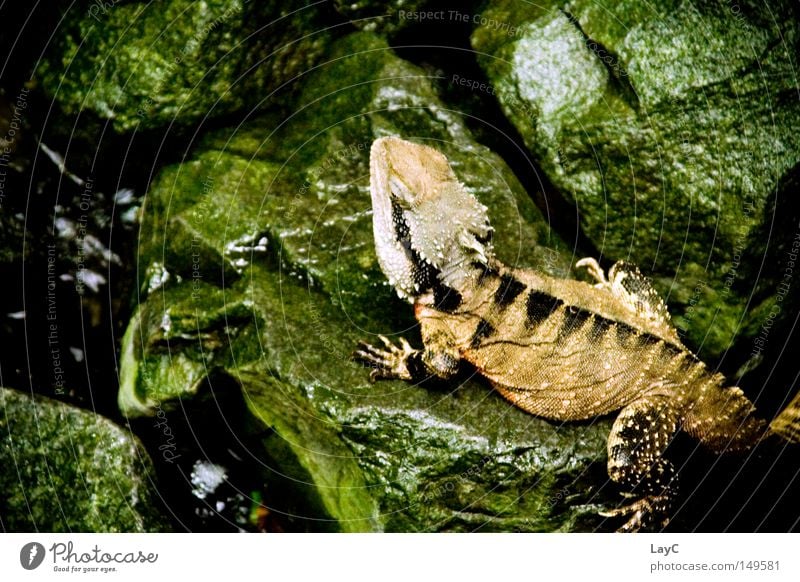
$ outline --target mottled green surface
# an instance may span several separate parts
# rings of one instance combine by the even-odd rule
[[[432,14],[435,2],[431,0],[333,0],[336,11],[346,18],[356,27],[362,30],[387,34],[394,34],[400,30],[415,26],[422,22],[431,21],[436,17]]]
[[[536,531],[590,529],[600,521],[593,513],[615,491],[609,486],[599,495],[605,477],[606,420],[592,425],[557,426],[516,409],[479,382],[465,377],[434,389],[397,382],[368,383],[368,372],[348,359],[357,342],[379,333],[404,335],[419,343],[411,306],[399,300],[386,283],[374,254],[368,186],[368,147],[375,138],[392,134],[434,145],[446,153],[460,179],[489,207],[499,256],[507,263],[540,267],[564,276],[573,258],[548,226],[502,159],[474,141],[458,115],[443,106],[421,70],[397,58],[382,41],[364,32],[345,37],[334,48],[330,64],[310,76],[292,117],[265,116],[233,131],[221,131],[208,137],[188,162],[166,168],[155,181],[143,206],[139,272],[147,274],[139,287],[144,301],[123,343],[121,407],[127,415],[153,414],[155,400],[168,407],[179,397],[193,397],[197,381],[206,373],[231,375],[240,382],[249,411],[270,430],[262,442],[270,458],[278,459],[278,471],[296,479],[296,490],[320,510],[314,517],[340,530],[437,531],[483,530]]]
[[[4,212],[0,217],[0,264],[10,264],[22,254],[21,241],[23,237],[24,230],[24,220],[18,216],[10,215]]]
[[[189,125],[232,112],[273,104],[280,98],[285,98],[295,76],[302,74],[316,62],[337,29],[327,30],[320,17],[321,7],[288,6],[277,1],[249,2],[242,0],[166,0],[159,2],[124,2],[102,9],[98,3],[89,4],[85,10],[75,7],[68,11],[45,58],[37,68],[37,75],[44,89],[69,115],[86,110],[112,121],[118,131],[158,127],[170,124]],[[289,86],[272,94],[288,81]]]
[[[797,99],[796,71],[800,34],[796,7],[789,2],[772,3],[678,2],[651,3],[628,0],[602,6],[594,1],[527,3],[510,0],[492,0],[483,16],[520,27],[514,36],[488,26],[475,30],[472,44],[504,110],[555,185],[578,207],[584,232],[608,260],[630,259],[655,276],[660,290],[667,295],[678,327],[705,356],[718,357],[736,339],[753,338],[774,302],[787,257],[763,261],[768,238],[791,240],[795,232],[770,232],[777,193],[800,161],[800,104]]]
[[[167,529],[167,520],[160,514],[158,497],[152,482],[153,474],[151,462],[139,441],[126,430],[99,415],[42,397],[33,398],[15,390],[0,388],[0,490],[0,530],[12,531],[133,532],[160,531]]]

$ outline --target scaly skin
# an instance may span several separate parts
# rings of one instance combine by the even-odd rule
[[[594,285],[574,280],[553,278],[535,271],[509,268],[494,260],[489,242],[491,231],[484,208],[459,184],[442,153],[392,137],[375,141],[371,154],[371,180],[376,248],[383,269],[401,296],[413,302],[425,348],[413,349],[404,338],[398,348],[382,336],[382,347],[361,343],[353,357],[372,368],[371,379],[395,378],[418,382],[428,377],[451,378],[463,361],[472,366],[506,399],[532,414],[557,421],[581,420],[620,410],[608,439],[608,473],[635,501],[606,515],[629,516],[619,531],[662,528],[668,521],[677,485],[675,468],[662,454],[680,427],[715,452],[747,450],[771,432],[765,422],[753,415],[754,407],[738,388],[725,386],[723,376],[712,372],[681,343],[660,297],[635,266],[621,261],[613,266],[607,276],[593,258],[577,262],[597,281]],[[452,207],[454,220],[441,216]],[[797,410],[785,412],[785,417],[797,417]]]

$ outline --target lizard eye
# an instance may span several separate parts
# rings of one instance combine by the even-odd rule
[[[409,210],[414,202],[414,193],[401,181],[396,177],[392,177],[389,182],[390,190],[393,202],[400,204],[404,208]]]

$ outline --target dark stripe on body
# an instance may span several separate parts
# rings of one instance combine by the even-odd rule
[[[658,358],[664,362],[670,362],[676,359],[681,360],[677,369],[678,374],[689,374],[698,363],[703,364],[695,355],[683,348],[648,332],[642,332],[631,326],[620,322],[614,322],[616,327],[616,337],[619,344],[623,349],[638,350],[647,350],[658,346]]]
[[[637,330],[629,325],[622,322],[616,321],[616,336],[618,344],[624,347],[629,347],[629,341],[638,333]]]
[[[592,326],[589,332],[589,341],[601,341],[610,328],[613,322],[610,320],[595,314],[592,322]]]
[[[588,320],[592,313],[586,310],[572,306],[568,306],[565,311],[561,327],[559,328],[556,342],[567,338],[582,328]]]
[[[636,331],[636,337],[634,346],[638,348],[648,348],[657,344],[658,343],[664,343],[664,345],[668,345],[662,339],[646,332],[640,331]]]
[[[438,310],[446,312],[453,312],[459,308],[463,301],[462,295],[458,291],[451,287],[445,285],[437,281],[434,284],[433,288],[434,300],[434,305]]]
[[[560,307],[564,304],[563,300],[543,292],[534,290],[527,295],[526,306],[527,322],[528,326],[534,328],[539,326],[545,321]]]
[[[587,334],[590,341],[601,341],[613,325],[616,339],[621,347],[631,349],[646,349],[661,343],[660,356],[665,359],[672,359],[685,356],[681,364],[681,370],[689,372],[693,366],[701,362],[694,354],[653,334],[641,331],[626,323],[606,318],[589,310],[573,306],[566,306],[562,323],[558,331],[558,340],[564,339],[585,327],[590,318],[592,322]],[[563,300],[542,291],[533,290],[528,293],[526,301],[527,324],[531,329],[539,326],[565,304]]]
[[[616,336],[618,344],[623,348],[634,349],[648,349],[658,344],[661,344],[661,356],[667,358],[672,358],[684,352],[684,350],[674,345],[669,343],[657,336],[647,332],[642,332],[631,326],[622,322],[615,322],[616,328]]]
[[[680,356],[682,354],[686,352],[677,346],[665,342],[661,347],[661,357],[670,360]]]
[[[643,332],[637,332],[636,343],[637,347],[642,348],[648,348],[653,346],[659,343],[664,341],[656,336]]]
[[[510,274],[502,274],[499,285],[494,295],[494,303],[500,307],[505,307],[513,302],[526,288],[526,286]]]
[[[487,339],[496,333],[495,328],[487,321],[483,319],[480,319],[470,341],[470,347],[474,349],[478,347],[484,339]]]

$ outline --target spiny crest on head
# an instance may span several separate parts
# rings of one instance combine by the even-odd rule
[[[375,140],[371,152],[371,188],[376,249],[383,269],[400,295],[408,298],[426,289],[420,289],[421,274],[435,272],[441,283],[458,288],[472,270],[473,262],[487,263],[491,257],[491,231],[486,208],[459,182],[445,156],[433,148],[392,137]]]
[[[419,255],[441,271],[442,282],[450,286],[457,287],[471,268],[471,264],[477,262],[486,264],[492,254],[490,242],[491,231],[486,208],[458,182],[453,174],[452,180],[438,185],[434,195],[422,199],[414,212],[406,214],[406,222],[409,228],[411,244]]]

